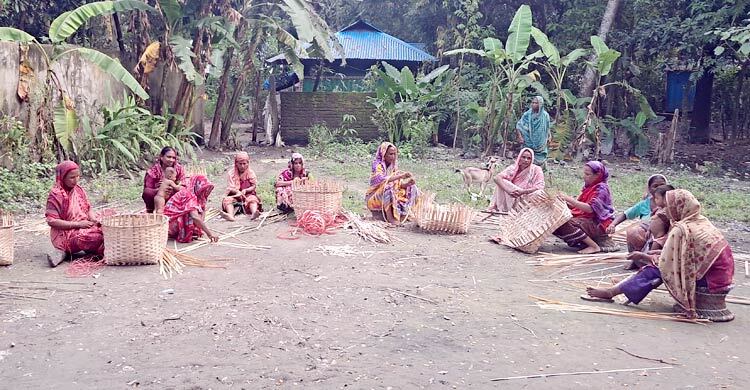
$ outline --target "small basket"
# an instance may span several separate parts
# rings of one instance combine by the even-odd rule
[[[128,215],[119,215],[104,217],[101,222],[103,231],[105,248],[104,259],[107,265],[148,265],[157,264],[162,257],[168,238],[168,218],[159,214],[132,214]]]
[[[12,265],[14,260],[14,224],[13,215],[0,210],[0,266],[5,266]]]
[[[546,238],[566,222],[572,218],[571,212],[564,201],[543,191],[539,191],[521,199],[510,213],[502,219],[500,225],[500,243],[527,253],[536,253]]]
[[[435,194],[426,191],[418,196],[416,203],[413,209],[413,217],[418,226],[423,230],[433,232],[441,232],[453,234],[463,234],[467,233],[471,221],[476,215],[476,211],[470,207],[459,203],[454,203],[446,205],[441,205],[434,202]]]
[[[321,212],[327,214],[336,215],[341,212],[342,208],[343,192],[343,187],[340,183],[333,181],[308,181],[304,182],[296,180],[292,183],[293,205],[295,216],[299,216],[308,210]]]

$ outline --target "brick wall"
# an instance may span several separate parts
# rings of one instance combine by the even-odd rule
[[[348,128],[355,129],[359,138],[366,140],[375,140],[380,138],[378,129],[370,120],[375,108],[367,102],[367,97],[374,95],[365,93],[339,92],[285,92],[281,95],[281,132],[283,140],[288,144],[297,143],[308,143],[308,129],[315,124],[324,124],[331,128],[341,127],[343,115],[349,114],[356,116],[356,121],[347,125]]]

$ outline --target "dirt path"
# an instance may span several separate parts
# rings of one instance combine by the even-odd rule
[[[391,245],[367,245],[346,232],[291,241],[276,238],[290,228],[284,221],[242,236],[242,240],[272,246],[270,251],[249,251],[218,247],[201,248],[192,254],[205,258],[231,258],[225,270],[192,268],[170,280],[161,280],[156,267],[106,267],[98,278],[72,279],[64,276],[65,266],[48,269],[41,256],[49,244],[46,235],[20,232],[15,266],[0,268],[0,282],[33,281],[47,290],[24,290],[45,300],[0,298],[0,389],[101,389],[142,388],[146,389],[371,388],[624,388],[743,388],[750,377],[747,334],[750,312],[746,306],[730,305],[738,319],[728,324],[697,325],[541,310],[532,304],[529,294],[578,303],[581,290],[562,283],[529,282],[546,278],[550,271],[541,272],[524,263],[529,257],[487,242],[485,231],[476,230],[465,236],[427,235],[407,227],[396,231],[401,241]],[[491,378],[520,375],[671,366],[664,370],[491,382]],[[365,254],[353,257],[326,256],[314,250],[320,247],[350,245]],[[641,308],[652,311],[667,310],[673,302],[665,296],[654,294]],[[748,284],[742,272],[737,274],[735,294],[750,296]],[[263,178],[278,171],[279,164],[266,162],[255,169]],[[228,232],[236,225],[212,220],[211,226]],[[630,356],[618,347],[633,354],[671,362],[674,366]]]

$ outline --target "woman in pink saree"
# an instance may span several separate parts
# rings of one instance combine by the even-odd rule
[[[500,173],[494,179],[496,186],[487,212],[509,212],[521,198],[534,192],[543,190],[545,187],[544,175],[541,167],[533,164],[534,158],[534,151],[528,148],[524,148],[520,152],[514,164],[508,167]]]
[[[100,225],[93,212],[84,189],[77,184],[80,178],[80,171],[78,165],[71,161],[64,161],[56,166],[56,181],[48,196],[45,216],[50,229],[52,243],[57,252],[47,255],[50,266],[55,267],[67,257],[82,252],[101,256],[104,252],[104,244],[103,235]]]
[[[208,197],[214,188],[214,185],[204,176],[199,176],[190,177],[185,185],[185,188],[175,194],[167,203],[164,210],[164,215],[169,218],[169,223],[168,234],[170,238],[174,238],[177,242],[186,243],[192,242],[196,238],[201,237],[205,231],[209,240],[213,242],[218,241],[218,236],[214,235],[206,225],[204,219]]]

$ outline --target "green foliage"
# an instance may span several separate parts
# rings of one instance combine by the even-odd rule
[[[41,208],[44,204],[49,190],[54,182],[54,164],[30,163],[25,163],[18,166],[11,170],[0,168],[0,203],[5,209],[14,210],[24,210]]]
[[[82,57],[91,62],[98,67],[105,73],[119,81],[139,97],[146,101],[149,97],[148,93],[144,90],[136,79],[132,76],[130,72],[121,65],[119,61],[101,52],[92,49],[84,48],[76,48],[64,52],[52,59],[56,61],[61,57],[70,53],[77,53]]]
[[[308,144],[307,148],[310,152],[310,156],[317,157],[325,157],[339,159],[343,156],[352,157],[365,157],[371,155],[377,147],[377,144],[366,143],[356,137],[356,130],[346,127],[357,119],[350,115],[345,115],[342,127],[331,129],[324,125],[315,125],[310,128],[308,132]]]
[[[20,121],[13,117],[3,115],[0,119],[0,164],[6,167],[14,167],[18,163],[24,163],[28,158],[28,142],[26,129]]]
[[[161,148],[168,145],[176,148],[181,155],[185,155],[189,158],[193,156],[193,150],[190,144],[194,144],[193,133],[183,129],[178,129],[173,132],[167,132],[168,117],[154,115],[142,108],[138,107],[132,98],[125,98],[123,104],[117,104],[103,109],[104,119],[103,127],[95,132],[87,119],[83,120],[84,130],[83,139],[79,148],[79,160],[88,161],[93,172],[101,174],[113,169],[128,172],[148,165]]]
[[[80,27],[84,25],[92,18],[102,15],[108,15],[117,12],[123,12],[133,10],[156,12],[155,9],[144,2],[136,0],[119,0],[115,1],[100,1],[86,4],[79,7],[72,11],[65,12],[52,21],[49,32],[49,38],[54,43],[61,43],[77,32]]]
[[[530,7],[524,4],[517,10],[508,30],[510,34],[507,39],[505,49],[513,62],[520,62],[526,55],[530,41],[532,25],[532,12]]]

